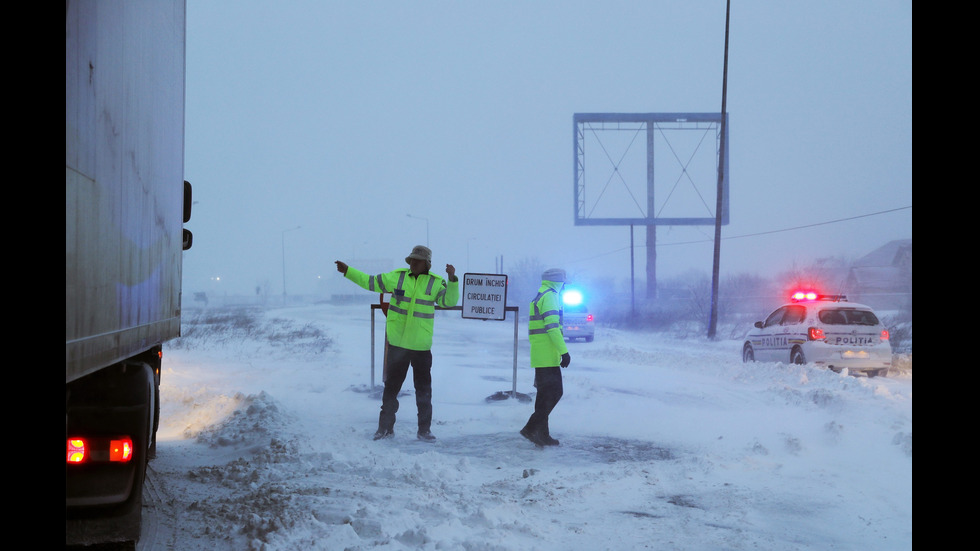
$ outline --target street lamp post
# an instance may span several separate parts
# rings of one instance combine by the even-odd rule
[[[406,214],[410,218],[414,218],[422,220],[424,220],[426,224],[426,245],[428,248],[429,244],[429,220],[426,218],[414,216],[410,214]]]
[[[284,299],[286,296],[286,279],[285,256],[284,237],[286,232],[297,230],[301,228],[301,225],[293,228],[282,230],[281,234],[282,248],[282,260],[283,282],[283,293]]]

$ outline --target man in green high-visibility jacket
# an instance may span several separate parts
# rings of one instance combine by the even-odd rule
[[[566,279],[565,271],[560,269],[550,269],[543,272],[541,285],[536,296],[530,303],[528,329],[530,345],[530,360],[535,372],[535,380],[534,385],[537,390],[534,411],[525,426],[520,432],[524,437],[539,446],[559,445],[559,441],[551,437],[549,429],[549,416],[563,395],[562,375],[560,369],[570,365],[570,357],[562,334],[560,302],[559,296]]]
[[[409,267],[371,276],[351,267],[340,261],[336,261],[337,269],[348,279],[367,290],[382,293],[392,293],[387,313],[386,330],[387,347],[384,388],[378,429],[374,436],[375,440],[391,437],[399,404],[397,398],[408,372],[408,367],[412,366],[418,413],[418,439],[431,442],[436,438],[431,434],[432,411],[432,397],[431,376],[432,356],[431,351],[435,310],[436,306],[447,308],[455,306],[459,298],[459,285],[453,264],[446,264],[448,281],[431,272],[431,250],[423,246],[416,246],[405,260]]]

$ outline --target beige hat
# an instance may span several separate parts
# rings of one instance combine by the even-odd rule
[[[432,254],[430,249],[424,246],[419,245],[414,247],[410,255],[405,259],[407,263],[411,264],[411,259],[417,259],[425,261],[431,265],[431,258]]]
[[[565,270],[556,268],[552,268],[545,271],[541,276],[542,280],[545,280],[555,282],[565,282],[566,278],[566,274]]]

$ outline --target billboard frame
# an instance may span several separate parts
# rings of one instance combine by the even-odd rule
[[[652,216],[653,178],[653,131],[656,124],[664,123],[700,125],[698,124],[717,124],[724,136],[719,138],[723,147],[722,182],[721,225],[729,224],[729,164],[728,113],[723,122],[721,114],[717,113],[575,113],[573,117],[573,171],[574,175],[573,190],[573,215],[575,225],[590,226],[622,225],[627,226],[640,225],[655,226],[659,225],[674,226],[706,225],[715,226],[717,216],[703,217],[662,217]],[[647,134],[647,180],[648,209],[646,217],[605,217],[593,218],[584,216],[584,144],[585,124],[601,124],[600,130],[616,130],[615,125],[634,123],[646,124]],[[716,160],[716,174],[718,165]]]

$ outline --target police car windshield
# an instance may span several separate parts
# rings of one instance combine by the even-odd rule
[[[830,325],[866,325],[871,326],[878,325],[879,321],[873,312],[866,310],[861,310],[850,308],[835,308],[822,310],[818,315],[820,322]]]

